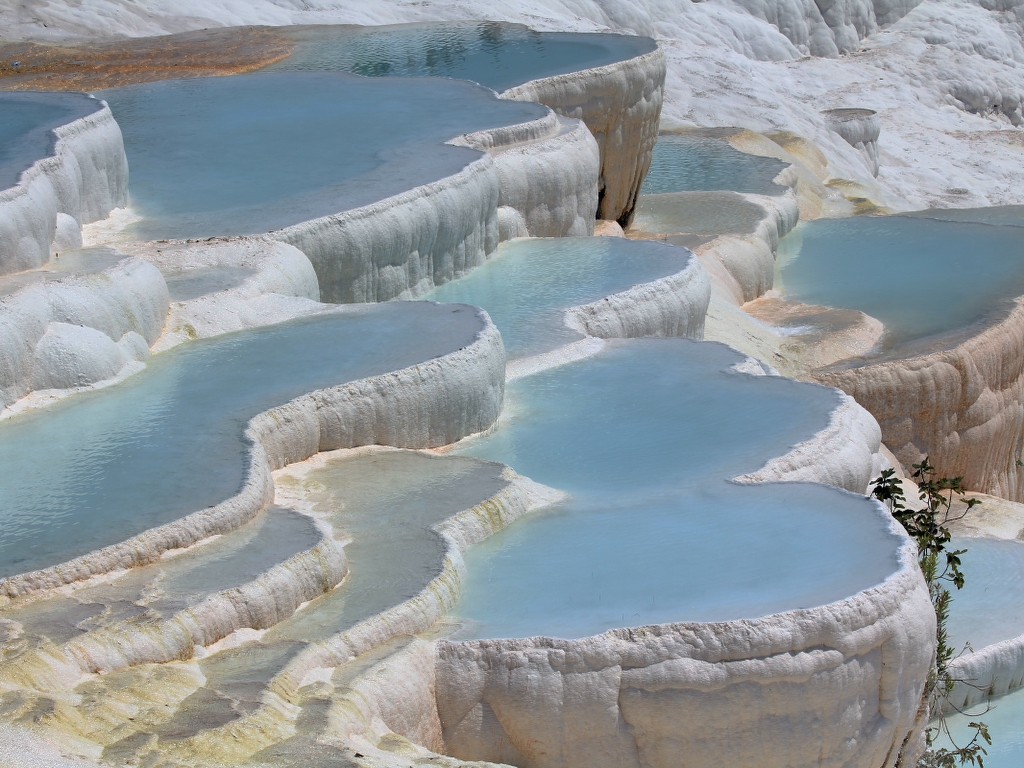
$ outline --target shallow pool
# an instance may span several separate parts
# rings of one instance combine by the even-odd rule
[[[500,92],[531,80],[608,65],[648,53],[656,49],[656,43],[649,38],[607,33],[594,34],[534,31],[522,25],[494,22],[430,22],[374,27],[318,26],[282,30],[296,43],[294,53],[264,70],[337,70],[368,76],[438,76],[472,80]]]
[[[1024,542],[977,538],[953,539],[951,548],[968,550],[963,556],[964,588],[960,590],[952,589],[952,600],[948,622],[950,644],[958,653],[968,641],[975,652],[988,645],[1024,635]]]
[[[514,358],[545,352],[583,336],[564,325],[563,315],[566,308],[595,301],[614,293],[682,271],[691,257],[686,250],[658,243],[603,237],[587,238],[523,239],[503,243],[494,257],[468,275],[434,289],[424,297],[432,300],[467,303],[484,308],[500,331],[509,357]]]
[[[925,211],[913,216],[878,216],[818,220],[801,225],[788,238],[794,255],[781,266],[779,276],[784,297],[812,304],[859,310],[882,321],[887,326],[882,348],[889,349],[906,342],[941,337],[1004,313],[1013,298],[1024,295],[1024,239],[1020,225],[1024,227],[1024,208],[994,209],[984,214]],[[937,217],[974,219],[960,221],[944,220]],[[979,221],[1000,221],[998,226]]]
[[[462,447],[458,453],[507,463],[534,480],[571,493],[573,499],[522,520],[470,550],[464,595],[452,613],[467,620],[462,637],[588,636],[615,627],[693,620],[712,621],[751,617],[838,600],[880,582],[895,569],[898,541],[872,501],[825,486],[803,484],[737,485],[726,479],[754,469],[825,427],[838,398],[834,391],[777,377],[753,377],[726,370],[743,357],[722,345],[675,340],[614,341],[600,356],[511,382],[507,392],[506,414],[497,430]]]
[[[129,186],[131,208],[144,218],[129,229],[138,239],[189,238],[264,232],[361,206],[455,173],[481,155],[477,151],[444,143],[464,133],[520,123],[546,115],[548,109],[536,104],[500,100],[488,90],[472,83],[442,79],[371,79],[340,72],[281,72],[147,83],[102,92],[121,128],[131,172]]]
[[[13,186],[17,183],[21,173],[38,160],[53,153],[56,138],[53,129],[102,109],[102,103],[84,94],[71,93],[14,92],[0,92],[0,190]]]
[[[767,215],[764,209],[734,192],[717,191],[713,192],[679,192],[643,195],[638,200],[636,212],[630,230],[652,234],[670,235],[683,234],[712,237],[723,234],[749,234],[755,231],[758,223]]]
[[[76,395],[43,410],[25,413],[0,422],[0,576],[56,564],[222,501],[240,490],[245,464],[244,426],[254,415],[310,391],[405,367],[462,348],[471,342],[482,325],[475,310],[464,306],[408,302],[356,307],[318,317],[192,342],[153,358],[144,371],[115,386]]]
[[[710,191],[721,190],[768,195],[782,195],[788,188],[775,183],[773,179],[786,168],[788,164],[774,158],[762,157],[741,152],[723,138],[701,135],[661,134],[653,150],[651,164],[641,190],[641,194],[656,194],[689,191]]]
[[[974,708],[966,715],[957,714],[950,716],[948,720],[954,741],[959,746],[965,746],[969,741],[974,732],[967,724],[973,720],[979,720],[987,724],[993,742],[991,746],[987,746],[987,755],[983,757],[985,768],[1020,768],[1024,763],[1024,690],[1019,690],[990,701],[991,710],[982,714],[985,705]],[[947,738],[943,738],[934,746],[950,748],[950,744]]]

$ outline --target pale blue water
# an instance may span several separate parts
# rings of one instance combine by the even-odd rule
[[[925,217],[938,212],[924,212],[915,216],[878,216],[814,221],[801,225],[791,238],[797,243],[797,256],[783,266],[780,273],[786,298],[808,303],[862,311],[882,321],[887,326],[883,347],[953,332],[993,316],[995,311],[1006,307],[1011,299],[1024,294],[1024,239],[1018,226],[995,226],[967,221],[947,221]],[[1012,212],[995,209],[978,218],[1024,222]]]
[[[432,22],[363,28],[338,26],[308,27],[285,31],[298,43],[291,56],[270,66],[264,70],[339,70],[367,76],[439,76],[472,80],[500,92],[531,80],[603,66],[636,57],[654,51],[657,44],[650,38],[605,33],[593,34],[533,31],[522,25],[492,22]]]
[[[807,484],[736,485],[726,479],[758,467],[825,426],[838,397],[832,390],[776,377],[751,377],[725,370],[742,356],[721,345],[673,339],[618,342],[595,358],[517,380],[507,390],[506,419],[496,431],[467,445],[458,453],[507,463],[531,479],[571,493],[573,499],[520,521],[469,551],[464,595],[452,613],[469,620],[465,637],[589,636],[611,628],[677,621],[711,621],[751,617],[838,600],[881,581],[895,569],[898,540],[870,500],[827,487]]]
[[[493,258],[466,276],[438,287],[424,297],[435,300],[467,303],[484,308],[500,331],[509,357],[513,358],[540,353],[583,337],[564,325],[562,318],[565,308],[595,301],[638,284],[652,281],[683,270],[691,257],[688,251],[659,243],[601,237],[592,238],[524,239],[503,243]]]
[[[139,239],[202,237],[263,232],[364,205],[455,173],[481,155],[478,151],[443,143],[463,133],[528,121],[548,112],[540,105],[500,100],[487,90],[472,83],[440,79],[370,79],[339,72],[282,72],[141,84],[102,92],[120,125],[131,170],[129,193],[133,210],[147,218],[131,227]]]
[[[255,268],[236,266],[223,266],[219,267],[207,267],[175,272],[163,272],[171,301],[184,301],[239,286],[250,276],[256,273]]]
[[[371,306],[190,343],[153,358],[144,371],[115,386],[76,395],[43,410],[26,413],[0,423],[0,576],[56,564],[215,504],[239,491],[245,460],[244,426],[253,415],[310,391],[393,370],[458,349],[471,342],[481,325],[474,309],[463,306],[410,302]]]
[[[966,586],[961,590],[951,589],[953,599],[947,624],[951,645],[959,652],[967,641],[976,652],[988,645],[1024,635],[1024,542],[973,538],[952,540],[951,548],[968,550],[962,559]]]
[[[100,102],[84,94],[70,93],[4,92],[0,94],[0,190],[15,185],[21,173],[38,160],[51,154],[56,140],[52,129],[90,114],[102,108]]]
[[[736,193],[727,191],[706,192],[674,192],[658,194],[647,194],[639,196],[635,217],[629,229],[654,234],[673,235],[679,233],[711,237],[723,234],[748,234],[754,232],[759,221],[767,215],[763,208]]]
[[[653,149],[651,165],[641,190],[642,195],[690,191],[730,190],[737,192],[771,195],[782,195],[787,188],[772,181],[788,165],[776,159],[742,153],[723,139],[704,136],[662,134]]]
[[[993,709],[983,714],[984,705],[972,709],[968,715],[955,714],[948,718],[951,732],[956,743],[961,747],[969,742],[972,732],[968,727],[969,722],[979,720],[988,725],[993,744],[987,747],[987,755],[983,757],[985,768],[1020,768],[1024,763],[1024,690],[1019,690],[989,701]],[[947,748],[951,745],[944,737],[934,746]]]
[[[0,296],[8,295],[29,285],[65,279],[72,273],[83,274],[90,274],[102,271],[128,257],[110,248],[101,246],[62,252],[56,255],[40,268],[12,274],[0,276]]]

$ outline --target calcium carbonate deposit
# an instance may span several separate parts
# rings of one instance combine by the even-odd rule
[[[0,0],[0,761],[3,765],[298,768],[513,765],[522,768],[911,768],[926,751],[926,725],[947,708],[953,742],[961,743],[974,711],[992,727],[986,766],[1017,766],[1022,755],[1024,499],[1024,254],[1019,243],[1024,199],[1024,23],[1013,3],[925,0],[797,4],[781,0],[448,2],[109,0],[85,3]],[[956,683],[944,704],[924,700],[936,646],[936,616],[911,537],[866,490],[886,467],[904,475],[925,456],[984,500],[954,527],[968,586],[955,594],[948,626]]]

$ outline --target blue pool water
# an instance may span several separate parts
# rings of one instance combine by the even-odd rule
[[[475,310],[462,306],[411,302],[354,308],[342,312],[194,342],[153,358],[145,370],[115,386],[73,396],[44,410],[28,412],[0,423],[0,575],[9,575],[58,563],[217,503],[236,493],[242,483],[245,457],[244,426],[253,415],[313,390],[394,370],[456,350],[471,342],[481,325]]]
[[[953,598],[948,621],[950,644],[959,652],[968,641],[976,651],[988,645],[1024,635],[1024,542],[974,538],[952,540],[952,548],[968,550],[962,558],[966,584],[962,590],[951,589]]]
[[[632,231],[663,235],[685,234],[712,237],[722,234],[748,234],[754,232],[757,225],[767,214],[762,207],[747,200],[737,193],[725,191],[706,192],[677,192],[641,195],[638,200],[636,214],[630,227]]]
[[[1005,226],[1007,220],[1024,224],[1024,215],[1017,211],[994,209],[972,221],[940,220],[933,215],[954,216],[953,212],[923,212],[914,216],[877,216],[812,221],[799,227],[791,237],[796,255],[779,270],[785,297],[812,304],[860,310],[882,321],[887,326],[883,346],[889,348],[901,343],[948,334],[993,316],[994,310],[1004,309],[1012,298],[1024,295],[1024,240],[1019,226]],[[978,222],[1000,220],[1001,226]]]
[[[145,218],[131,229],[141,239],[202,237],[264,232],[364,205],[452,174],[480,156],[476,151],[444,143],[463,133],[524,122],[547,114],[540,105],[502,100],[474,83],[440,79],[370,79],[339,72],[281,72],[147,83],[102,92],[122,129],[131,173],[129,190],[132,209]]]
[[[506,416],[497,431],[466,444],[458,453],[507,463],[531,479],[572,493],[571,500],[520,521],[470,550],[464,595],[452,613],[467,620],[463,637],[587,636],[615,627],[688,620],[709,621],[751,617],[838,600],[881,581],[895,569],[898,542],[874,504],[864,498],[823,486],[800,484],[741,486],[726,479],[753,470],[825,426],[837,397],[834,391],[777,377],[751,377],[726,370],[742,357],[722,345],[661,339],[612,343],[600,356],[511,382],[507,392]]]
[[[38,160],[52,153],[56,138],[52,132],[54,128],[93,113],[103,107],[99,101],[83,94],[71,93],[42,93],[0,92],[0,190],[16,184],[21,173]]]
[[[656,194],[689,191],[731,190],[737,192],[771,195],[781,195],[787,187],[774,183],[773,179],[786,168],[788,164],[776,159],[742,153],[723,139],[698,135],[661,134],[653,150],[651,165],[641,190],[642,194]]]
[[[1019,690],[990,701],[992,709],[980,715],[985,705],[972,709],[968,715],[954,714],[948,720],[952,736],[958,746],[963,746],[968,743],[973,733],[967,724],[973,720],[980,720],[988,725],[993,744],[987,747],[987,755],[983,757],[985,768],[1020,768],[1024,763],[1024,690]],[[949,748],[950,744],[946,738],[942,738],[935,746]]]
[[[686,250],[658,243],[601,237],[594,238],[523,239],[503,243],[493,258],[466,276],[438,287],[424,297],[434,300],[467,303],[484,308],[500,331],[510,359],[540,353],[580,338],[581,334],[565,326],[561,318],[566,308],[592,302],[635,285],[676,273],[685,268],[690,257]]]
[[[655,51],[656,43],[649,38],[607,33],[592,34],[533,31],[522,25],[492,22],[432,22],[374,27],[323,26],[284,30],[297,43],[294,52],[288,58],[269,66],[265,70],[337,70],[368,76],[437,76],[472,80],[500,92],[531,80],[607,65]]]

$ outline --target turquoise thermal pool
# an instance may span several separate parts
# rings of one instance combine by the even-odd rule
[[[0,423],[0,574],[5,576],[59,563],[225,500],[240,490],[246,461],[245,425],[255,414],[311,391],[398,369],[460,349],[473,341],[483,322],[475,310],[466,306],[408,302],[348,308],[320,316],[193,342],[152,358],[145,370],[114,386],[72,396],[46,409],[23,413]]]
[[[32,284],[49,282],[68,278],[73,274],[84,275],[100,272],[127,257],[109,248],[103,247],[94,247],[59,253],[40,268],[7,275],[0,275],[0,297],[13,293]]]
[[[98,111],[103,106],[98,100],[80,93],[35,93],[1,92],[0,97],[0,190],[14,186],[22,173],[38,160],[52,154],[56,139],[53,129]]]
[[[746,154],[736,149],[723,138],[700,135],[662,134],[653,149],[651,165],[641,190],[643,195],[693,191],[731,190],[736,192],[775,195],[783,194],[787,188],[774,182],[774,178],[786,168],[787,164],[777,159]]]
[[[489,22],[441,22],[372,27],[321,26],[284,30],[296,43],[294,53],[264,70],[336,70],[367,76],[437,76],[471,80],[499,92],[532,80],[608,65],[652,52],[657,48],[653,40],[627,35],[604,33],[592,34],[533,31],[523,25]]]
[[[876,505],[864,497],[813,484],[739,485],[727,479],[754,470],[826,426],[838,396],[834,391],[777,377],[754,377],[727,370],[743,356],[721,345],[680,340],[613,341],[599,356],[514,381],[508,386],[505,415],[498,429],[461,447],[458,453],[506,463],[531,479],[573,494],[570,500],[521,520],[468,551],[464,594],[452,613],[466,620],[461,637],[590,636],[611,628],[681,621],[715,621],[751,617],[839,600],[882,581],[896,569],[900,541]]]
[[[132,210],[144,218],[129,230],[139,239],[190,238],[265,232],[365,205],[453,174],[480,156],[476,150],[444,144],[461,134],[521,123],[547,115],[547,109],[537,104],[501,100],[486,89],[472,83],[442,79],[370,79],[339,72],[287,72],[147,83],[101,92],[121,128],[131,173],[129,191]]]
[[[785,298],[807,303],[861,311],[882,321],[887,329],[882,345],[885,350],[909,341],[941,337],[997,316],[1008,308],[1011,299],[1024,295],[1024,209],[1017,208],[972,212],[924,211],[912,216],[877,216],[842,219],[821,219],[802,225],[786,239],[793,256],[782,265],[779,274]]]
[[[958,653],[968,641],[976,652],[988,645],[1024,635],[1024,542],[974,538],[952,540],[951,549],[967,549],[963,559],[965,585],[962,590],[952,589],[952,600],[948,622],[950,644]]]
[[[991,746],[986,746],[987,754],[984,758],[985,768],[1020,768],[1024,763],[1024,688],[990,701],[992,709],[984,714],[978,714],[984,711],[984,705],[971,708],[968,715],[958,714],[949,715],[947,719],[953,739],[958,746],[964,746],[970,741],[973,731],[968,724],[974,720],[981,720],[987,724],[993,742]],[[945,747],[951,748],[948,738],[942,737],[935,743],[935,748]]]
[[[444,544],[431,527],[457,513],[485,501],[506,486],[502,466],[466,457],[437,457],[413,451],[388,451],[332,458],[300,480],[288,475],[277,479],[280,488],[297,483],[314,492],[308,497],[316,514],[323,516],[338,536],[352,540],[345,547],[349,572],[342,584],[267,631],[259,640],[214,654],[198,661],[206,681],[205,693],[174,716],[160,731],[180,737],[240,717],[246,705],[258,707],[264,684],[310,643],[327,639],[415,596],[442,570]]]
[[[484,308],[500,331],[509,357],[514,358],[545,352],[583,336],[565,325],[562,318],[565,309],[595,301],[614,293],[682,271],[691,257],[688,251],[658,243],[602,237],[594,238],[523,239],[503,243],[494,257],[464,277],[436,288],[424,297],[438,301],[467,303]]]
[[[748,234],[754,232],[757,225],[766,215],[765,210],[734,192],[721,191],[717,192],[679,192],[639,196],[635,217],[630,228],[644,233],[665,235],[686,234],[712,237],[723,234]]]

